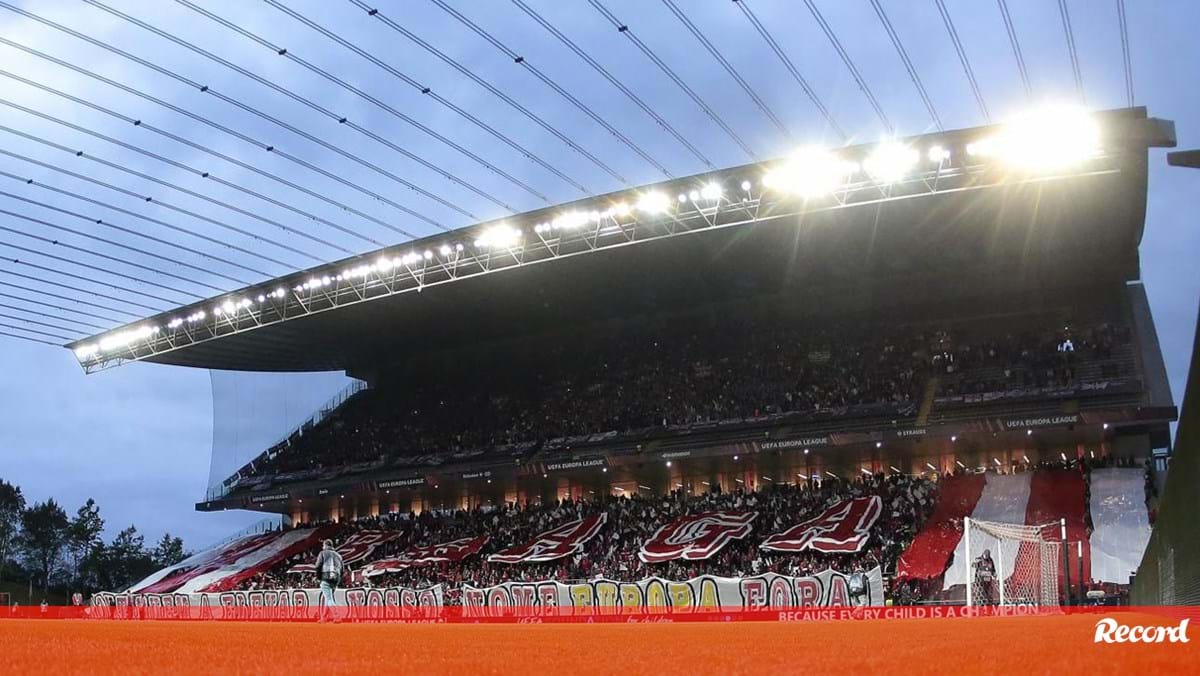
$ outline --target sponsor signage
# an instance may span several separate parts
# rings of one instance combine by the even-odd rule
[[[547,463],[545,466],[546,471],[560,471],[599,467],[603,467],[607,464],[605,458],[592,458],[586,459],[553,463]]]
[[[290,494],[286,492],[281,493],[277,493],[265,495],[253,496],[251,498],[251,503],[260,503],[287,500],[290,498]]]
[[[767,441],[759,443],[760,449],[764,451],[817,447],[829,445],[831,440],[827,434],[822,436],[801,437],[795,438]]]
[[[1077,414],[1064,414],[1058,415],[1033,417],[1013,419],[1008,419],[1004,421],[1004,427],[1009,430],[1068,425],[1078,423],[1081,417]]]
[[[378,482],[377,486],[381,489],[424,485],[427,482],[423,476],[421,477],[413,477],[398,479],[387,480]]]
[[[479,478],[489,478],[492,476],[492,472],[489,470],[485,471],[481,471],[462,473],[461,476],[462,479],[467,480]]]

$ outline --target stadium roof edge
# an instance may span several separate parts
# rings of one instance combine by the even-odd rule
[[[837,148],[825,154],[809,151],[823,170],[836,176],[836,186],[821,186],[823,194],[799,194],[762,184],[777,173],[790,181],[813,179],[811,167],[803,168],[796,180],[789,158],[779,158],[626,189],[480,223],[320,265],[171,310],[65,345],[74,351],[86,373],[138,360],[215,368],[252,363],[255,359],[222,359],[210,348],[186,358],[179,354],[222,339],[331,310],[481,275],[658,239],[800,215],[971,190],[1013,183],[1050,180],[1119,170],[1097,159],[1076,171],[1058,171],[1048,176],[995,177],[996,160],[981,147],[1005,128],[999,124]],[[1174,144],[1173,123],[1147,117],[1145,107],[1091,112],[1104,131],[1106,144],[1136,153]],[[317,370],[346,368],[343,363],[267,365],[267,370]],[[910,163],[903,177],[883,176],[897,161]]]

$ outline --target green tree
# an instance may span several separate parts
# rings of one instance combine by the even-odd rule
[[[145,549],[143,536],[132,525],[119,532],[109,545],[98,548],[88,565],[95,576],[95,580],[100,588],[112,591],[121,591],[154,571],[155,566],[150,553]]]
[[[102,544],[101,536],[105,523],[99,514],[99,510],[94,500],[89,498],[84,505],[79,508],[76,515],[69,525],[67,535],[66,550],[71,582],[82,591],[88,586],[83,578],[86,571],[85,562],[92,553]]]
[[[151,553],[151,560],[157,568],[164,568],[175,565],[190,555],[185,551],[182,539],[178,537],[172,537],[169,533],[165,533]]]
[[[5,565],[13,554],[20,533],[21,515],[25,508],[25,500],[19,487],[0,479],[0,579],[2,579]]]
[[[33,568],[41,574],[43,592],[48,590],[51,576],[59,566],[67,538],[69,523],[66,513],[52,498],[36,504],[22,512],[21,519],[22,534],[20,540],[22,550]]]

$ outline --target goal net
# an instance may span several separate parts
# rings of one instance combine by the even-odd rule
[[[1039,526],[983,521],[967,518],[964,526],[965,550],[968,566],[967,605],[1021,605],[1054,606],[1060,605],[1060,580],[1062,560],[1062,542],[1056,538],[1060,524],[1055,523]]]

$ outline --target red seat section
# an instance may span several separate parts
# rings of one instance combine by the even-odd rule
[[[962,536],[963,517],[970,516],[980,497],[986,480],[982,474],[947,477],[941,481],[935,511],[900,559],[897,568],[897,579],[928,579],[941,576],[945,570],[950,557]]]

